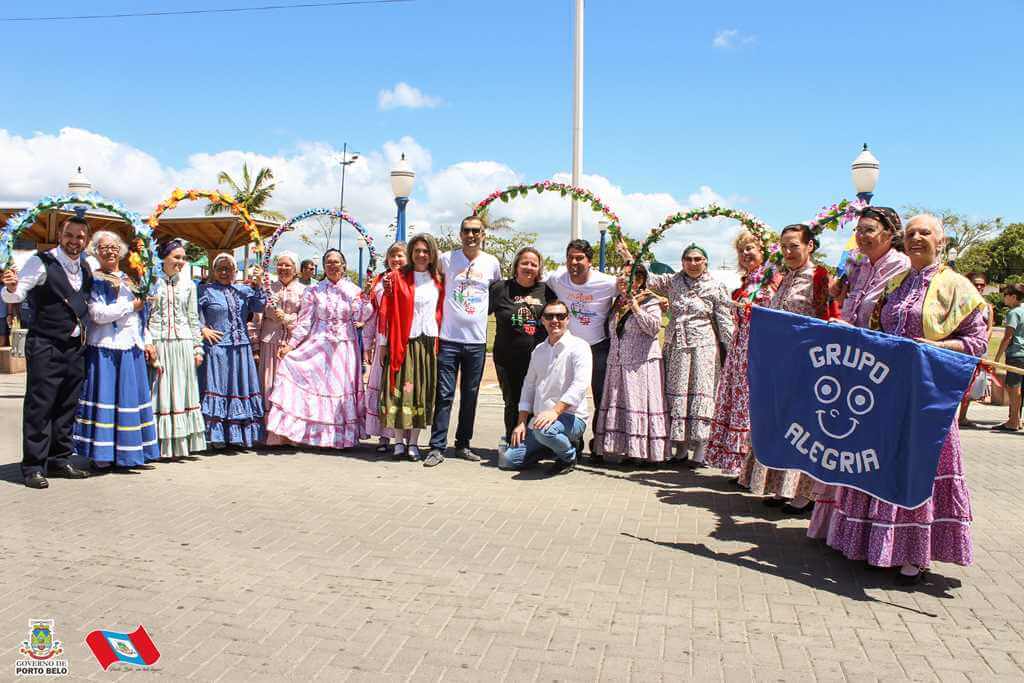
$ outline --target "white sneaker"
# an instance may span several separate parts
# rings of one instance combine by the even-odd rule
[[[414,461],[420,461],[421,457],[420,451],[417,445],[409,445],[407,452],[410,459]]]
[[[393,456],[397,458],[404,457],[406,450],[406,445],[399,442],[394,445],[393,450]]]

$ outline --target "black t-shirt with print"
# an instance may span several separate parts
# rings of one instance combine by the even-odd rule
[[[540,321],[540,313],[545,303],[557,298],[554,292],[543,282],[539,282],[529,289],[518,284],[514,278],[494,282],[490,287],[489,304],[489,312],[495,314],[496,326],[496,333],[493,351],[495,362],[502,364],[515,363],[528,364],[530,355],[537,344],[546,339],[546,331]]]

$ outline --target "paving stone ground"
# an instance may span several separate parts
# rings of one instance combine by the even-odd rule
[[[113,474],[83,481],[53,480],[48,491],[32,491],[20,485],[20,411],[24,376],[2,376],[0,388],[0,679],[10,678],[31,618],[53,618],[74,679],[107,680],[549,681],[768,680],[1021,680],[1024,676],[1024,526],[1024,436],[965,431],[966,469],[974,505],[976,564],[967,568],[937,564],[926,585],[912,591],[895,588],[888,572],[872,572],[805,538],[806,520],[787,520],[735,489],[722,476],[669,469],[631,470],[585,466],[557,479],[498,471],[493,448],[500,429],[500,398],[490,383],[482,399],[476,442],[487,459],[483,464],[449,460],[433,470],[380,457],[367,447],[341,455],[323,452],[202,456],[137,474]],[[101,670],[83,642],[92,629],[133,630],[142,623],[162,654],[152,671]],[[990,425],[1005,415],[1005,408],[974,406],[971,415]]]

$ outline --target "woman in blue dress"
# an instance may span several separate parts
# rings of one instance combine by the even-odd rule
[[[109,231],[98,231],[93,236],[90,249],[101,265],[95,273],[86,322],[86,376],[73,431],[77,452],[92,461],[94,469],[101,470],[111,467],[140,467],[160,456],[146,361],[155,359],[156,353],[142,319],[145,302],[135,294],[135,283],[118,267],[128,247],[119,236]]]
[[[250,448],[262,438],[264,403],[247,324],[250,314],[261,312],[266,304],[262,290],[235,283],[236,265],[232,255],[224,252],[215,258],[212,265],[213,281],[200,286],[198,301],[205,355],[199,376],[202,412],[206,422],[206,441],[211,448],[222,448],[229,445]]]

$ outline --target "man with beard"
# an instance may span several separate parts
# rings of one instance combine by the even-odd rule
[[[430,451],[422,463],[426,467],[436,466],[444,460],[452,404],[454,399],[456,376],[460,375],[460,406],[455,442],[455,456],[471,461],[481,460],[470,448],[480,385],[485,362],[490,285],[502,278],[500,263],[495,257],[482,251],[484,224],[478,216],[470,216],[462,220],[460,228],[461,249],[443,253],[439,260],[439,269],[443,270],[445,290],[437,363],[437,386],[435,410],[430,441]]]
[[[607,329],[607,321],[618,292],[616,278],[592,269],[593,247],[586,240],[578,239],[569,242],[566,252],[566,266],[558,269],[547,281],[548,286],[553,290],[559,299],[568,305],[570,314],[568,329],[574,336],[582,339],[590,345],[592,356],[592,374],[591,389],[594,400],[593,416],[595,420],[601,404],[610,344]],[[592,443],[590,450],[593,458],[593,448]]]
[[[0,296],[7,304],[17,304],[28,298],[35,314],[26,340],[27,382],[23,410],[23,458],[21,467],[25,485],[37,489],[48,488],[47,474],[68,478],[85,478],[89,473],[72,465],[69,459],[73,453],[72,427],[84,377],[85,325],[93,279],[83,252],[89,237],[89,227],[83,216],[77,215],[64,222],[60,230],[58,247],[30,256],[20,273],[13,269],[3,271]]]

